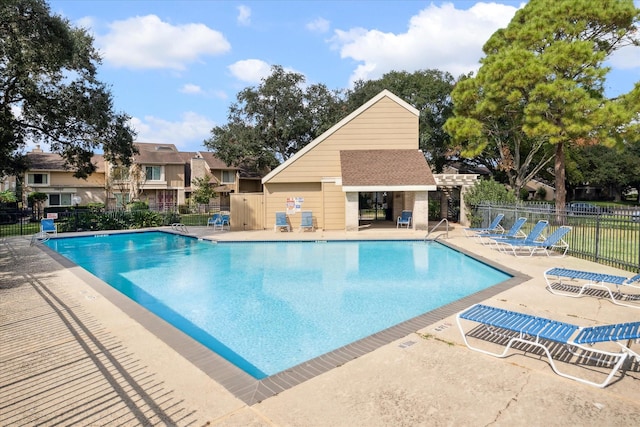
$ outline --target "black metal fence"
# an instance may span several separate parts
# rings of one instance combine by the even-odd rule
[[[58,232],[114,230],[132,229],[170,225],[174,223],[181,223],[188,226],[206,226],[214,211],[208,208],[185,213],[180,213],[176,211],[158,211],[150,209],[136,210],[112,210],[79,208],[55,212],[55,222]],[[40,219],[30,210],[6,210],[0,212],[0,238],[12,236],[31,235],[40,232]]]
[[[507,230],[520,216],[528,218],[522,231],[527,232],[540,220],[547,220],[549,224],[549,234],[561,225],[568,225],[572,227],[572,231],[566,235],[564,240],[569,244],[568,254],[577,257],[635,272],[640,271],[640,208],[605,208],[595,207],[591,205],[570,207],[561,211],[556,211],[554,205],[546,204],[533,204],[499,205],[488,204],[477,206],[474,213],[475,217],[474,222],[486,227],[499,212],[505,215],[501,225]]]

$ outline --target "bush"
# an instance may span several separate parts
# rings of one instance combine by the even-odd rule
[[[515,204],[517,201],[515,194],[512,190],[509,190],[502,184],[492,180],[480,180],[464,194],[464,199],[467,210],[467,218],[473,226],[478,226],[482,219],[477,213],[475,207],[482,203],[507,204]]]
[[[519,196],[520,200],[521,200],[525,201],[529,199],[529,192],[526,188],[522,188],[521,187]]]

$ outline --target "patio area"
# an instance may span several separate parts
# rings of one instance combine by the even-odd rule
[[[208,356],[199,349],[180,347],[165,323],[143,313],[132,317],[129,307],[94,282],[98,280],[80,268],[51,256],[39,246],[30,246],[30,237],[19,237],[0,240],[0,425],[28,425],[327,426],[538,425],[624,426],[640,424],[640,367],[637,361],[627,365],[625,373],[604,390],[556,376],[543,356],[516,351],[504,360],[467,350],[455,325],[454,317],[449,315],[333,368],[293,382],[298,383],[264,399],[253,399],[251,405],[217,381],[223,373],[211,375]],[[525,279],[484,300],[486,304],[581,325],[588,325],[638,321],[640,310],[617,306],[604,298],[562,298],[546,291],[543,271],[554,266],[626,275],[630,273],[570,257],[554,260],[543,256],[519,258],[497,252],[466,238],[457,226],[443,242],[516,271]],[[188,234],[216,240],[239,240],[424,239],[425,232],[397,228],[364,228],[357,232],[331,232],[217,231],[204,227],[188,227]]]

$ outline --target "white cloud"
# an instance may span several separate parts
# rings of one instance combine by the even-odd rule
[[[202,89],[200,86],[193,84],[185,84],[180,90],[181,93],[192,94],[197,94],[202,93]]]
[[[202,142],[210,136],[210,131],[217,123],[205,117],[194,112],[184,112],[180,121],[175,122],[169,121],[153,116],[146,116],[141,119],[134,116],[130,121],[132,126],[137,132],[136,140],[141,142],[162,143],[166,143],[175,144],[178,149],[182,151],[196,151],[204,149]]]
[[[381,77],[384,73],[394,70],[414,71],[420,69],[437,69],[449,72],[455,76],[479,69],[479,60],[483,56],[482,47],[486,41],[497,29],[506,27],[518,9],[511,6],[493,3],[478,3],[467,10],[456,9],[454,4],[447,3],[440,6],[432,4],[411,18],[407,32],[397,34],[359,28],[355,28],[345,31],[336,29],[331,40],[334,47],[339,49],[342,58],[350,58],[360,62],[350,77],[351,82],[360,79],[368,80]]]
[[[609,59],[613,67],[623,69],[627,69],[640,68],[640,47],[634,46],[627,46],[620,49],[613,54]]]
[[[306,28],[311,31],[313,32],[322,33],[329,31],[330,27],[330,21],[327,20],[323,18],[318,18],[308,23],[307,22]]]
[[[271,66],[267,63],[261,60],[255,59],[248,59],[235,62],[228,67],[234,77],[242,81],[250,83],[259,83],[261,79],[271,74]]]
[[[240,25],[244,25],[245,26],[250,25],[251,21],[251,10],[248,6],[242,5],[241,5],[237,7],[238,11],[237,21]]]
[[[230,50],[230,44],[221,33],[201,24],[172,25],[163,21],[154,15],[136,17],[121,21],[115,21],[109,25],[109,31],[106,35],[96,36],[96,40],[105,60],[115,66],[135,69],[150,68],[167,68],[181,70],[185,69],[185,64],[198,60],[201,56],[210,55],[220,55]]]

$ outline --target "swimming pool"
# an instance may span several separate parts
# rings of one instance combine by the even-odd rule
[[[144,232],[94,236],[50,239],[47,245],[258,379],[272,375],[436,308],[509,279],[509,275],[439,243],[407,241],[259,242],[232,242],[216,243],[164,232]]]

